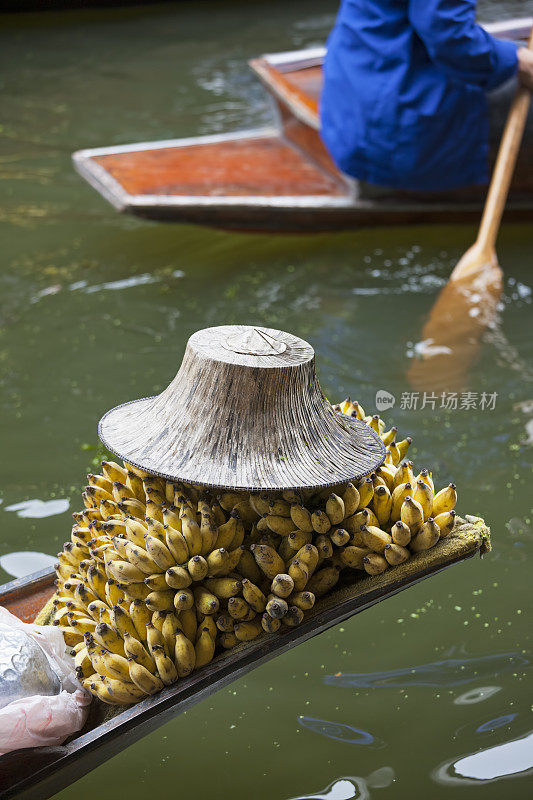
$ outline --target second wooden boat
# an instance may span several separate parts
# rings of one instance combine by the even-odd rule
[[[228,229],[267,231],[328,231],[364,226],[469,221],[477,219],[482,207],[484,189],[425,194],[392,191],[377,198],[365,195],[357,182],[342,174],[334,165],[319,136],[318,102],[321,90],[324,47],[307,50],[269,55],[251,61],[250,65],[272,97],[279,123],[274,127],[228,134],[132,144],[78,151],[73,155],[74,165],[83,177],[119,211],[157,220],[199,224]],[[533,142],[526,137],[507,209],[507,218],[526,220],[533,218]],[[524,41],[529,34],[533,19],[525,18],[487,25],[486,29],[498,37]]]
[[[467,517],[467,521],[459,519],[453,532],[431,550],[416,554],[405,563],[374,577],[361,576],[341,586],[317,602],[298,627],[286,629],[283,633],[267,634],[218,656],[208,665],[194,672],[187,678],[136,705],[113,710],[94,700],[85,729],[61,746],[20,750],[0,757],[0,796],[5,800],[15,797],[19,800],[45,800],[185,710],[265,662],[358,613],[439,572],[472,556],[488,547],[489,530],[479,518]],[[47,570],[0,587],[0,604],[24,621],[31,621],[53,594],[55,573]]]

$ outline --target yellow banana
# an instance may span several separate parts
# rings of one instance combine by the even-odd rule
[[[293,581],[295,591],[303,591],[306,587],[309,577],[309,570],[307,564],[296,558],[289,564],[288,573]]]
[[[240,597],[235,596],[230,598],[229,599],[227,605],[229,615],[236,620],[242,620],[248,617],[248,614],[250,607],[244,599]]]
[[[196,652],[195,647],[191,640],[181,631],[177,631],[175,638],[174,660],[179,678],[185,677],[193,671],[196,665]]]
[[[145,574],[127,561],[117,560],[113,560],[108,563],[107,568],[110,576],[121,584],[139,583],[144,580]]]
[[[177,564],[182,564],[189,559],[190,555],[187,543],[182,533],[169,526],[166,527],[165,540],[167,546]]]
[[[394,487],[404,483],[410,483],[413,487],[415,484],[415,477],[413,471],[413,461],[403,461],[398,467],[395,475],[394,482]]]
[[[193,590],[193,594],[196,607],[201,614],[210,615],[217,613],[220,607],[220,603],[218,597],[210,592],[202,586],[196,586]],[[228,601],[228,605],[234,598],[230,598]]]
[[[285,599],[278,596],[272,596],[268,601],[266,605],[266,612],[273,618],[279,619],[283,618],[286,614],[288,610],[288,605]]]
[[[264,518],[269,529],[274,533],[283,536],[288,536],[294,529],[294,524],[291,518],[279,515],[269,514]]]
[[[363,560],[365,556],[372,552],[370,548],[350,545],[342,549],[341,556],[341,560],[344,565],[353,569],[364,570],[364,565]]]
[[[109,461],[102,461],[101,465],[104,476],[112,483],[116,480],[124,482],[127,476],[127,471],[121,466],[115,462]]]
[[[262,625],[257,619],[252,621],[242,622],[238,622],[235,626],[234,632],[236,637],[239,641],[250,641],[256,638],[262,631]]]
[[[421,505],[425,521],[431,516],[433,504],[433,492],[430,486],[421,479],[419,479],[416,484],[413,499]]]
[[[209,578],[204,581],[204,585],[206,589],[221,599],[226,599],[239,594],[243,586],[243,582],[235,578],[223,577],[221,578]]]
[[[310,610],[314,606],[315,600],[315,596],[312,592],[308,591],[304,591],[300,592],[294,592],[287,600],[290,606],[295,605],[303,611]]]
[[[155,662],[148,652],[143,644],[137,639],[126,633],[124,639],[124,646],[125,654],[128,659],[134,659],[139,664],[153,674],[155,674],[156,668]],[[146,638],[146,630],[144,634]]]
[[[384,557],[376,553],[370,553],[363,558],[363,565],[366,572],[370,575],[378,575],[385,571],[388,567],[388,563]]]
[[[409,550],[406,548],[394,543],[390,543],[385,546],[384,555],[386,560],[391,566],[398,565],[407,561],[410,556]]]
[[[303,619],[304,615],[303,611],[299,606],[294,605],[289,607],[287,614],[283,617],[283,624],[290,627],[295,627],[301,623]]]
[[[438,526],[431,517],[425,522],[424,522],[416,536],[410,541],[410,549],[414,552],[418,552],[432,548],[439,541],[440,535],[440,530]]]
[[[455,507],[457,500],[456,485],[452,483],[438,492],[433,499],[433,508],[432,513],[434,517],[446,512],[452,511]]]
[[[312,513],[311,518],[312,523],[314,531],[319,534],[327,534],[331,527],[331,522],[327,514],[319,509]]]
[[[410,543],[412,536],[410,528],[402,521],[398,520],[391,528],[391,536],[393,543],[405,547]]]
[[[362,509],[367,507],[371,501],[373,497],[374,491],[374,487],[372,479],[369,476],[360,482],[357,488],[360,496],[358,507],[358,511],[362,510]]]
[[[408,496],[404,500],[401,509],[401,521],[408,525],[413,535],[415,535],[420,529],[423,523],[423,510],[420,504]]]
[[[448,535],[453,531],[455,525],[456,517],[456,513],[453,509],[452,511],[443,512],[434,518],[434,522],[436,523],[439,528],[440,534],[440,538],[443,538]]]
[[[144,666],[132,658],[128,660],[129,670],[130,681],[142,692],[147,695],[151,695],[161,690],[164,686],[163,681]]]
[[[336,567],[331,567],[323,567],[312,575],[306,587],[307,591],[312,592],[317,598],[325,594],[335,586],[339,579],[340,570]],[[295,581],[295,587],[297,591],[303,591],[297,587]]]
[[[125,656],[123,641],[115,629],[105,622],[102,622],[96,625],[93,635],[96,642],[105,649],[118,655]]]
[[[177,591],[174,597],[174,606],[176,611],[180,612],[192,609],[194,604],[194,596],[191,590],[186,588]]]
[[[271,617],[266,611],[261,618],[261,625],[264,631],[268,633],[276,633],[281,627],[281,619]],[[240,642],[235,635],[235,643],[227,646],[233,647]]]
[[[345,517],[345,505],[342,497],[332,492],[327,499],[325,508],[326,514],[330,521],[331,525],[340,525]],[[319,530],[318,533],[325,533],[326,531]]]
[[[292,577],[288,574],[281,573],[276,575],[271,584],[271,592],[280,598],[285,599],[294,591],[294,582]],[[254,605],[254,610],[261,612],[265,608],[255,607]],[[317,562],[318,560],[318,553],[317,555]]]
[[[345,517],[349,517],[356,513],[358,509],[360,501],[360,495],[353,483],[348,483],[342,495],[342,499],[344,504],[344,513]]]
[[[164,543],[154,536],[150,534],[145,534],[145,544],[147,552],[156,564],[159,570],[152,570],[152,572],[162,570],[160,571],[165,571],[176,565],[175,559],[169,549]]]
[[[278,574],[285,572],[285,564],[281,558],[275,550],[267,545],[257,544],[253,544],[250,549],[255,559],[257,564],[263,573],[271,580]]]
[[[153,611],[171,611],[174,607],[175,592],[171,589],[164,591],[153,591],[149,593],[145,600],[147,608]]]
[[[182,534],[186,541],[190,556],[199,555],[201,554],[203,545],[201,532],[198,523],[187,516],[181,518],[182,526]]]
[[[248,579],[244,578],[242,582],[242,590],[244,599],[253,610],[261,614],[265,610],[266,604],[266,598],[264,594],[258,586]]]
[[[165,578],[168,585],[170,587],[177,590],[186,588],[191,585],[192,579],[188,570],[181,566],[175,566],[168,569],[165,574]]]
[[[412,498],[414,494],[413,486],[410,482],[406,482],[397,485],[394,489],[392,495],[392,500],[390,518],[393,523],[400,519],[401,509],[403,502],[407,496]]]
[[[386,486],[379,486],[375,488],[372,504],[374,513],[375,513],[380,527],[384,527],[388,522],[391,514],[392,504],[391,494]]]
[[[212,636],[208,628],[204,626],[195,644],[195,665],[197,669],[209,663],[213,658],[215,650],[215,640]],[[246,625],[251,623],[240,623]]]

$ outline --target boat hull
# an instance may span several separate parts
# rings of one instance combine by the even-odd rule
[[[277,119],[277,127],[208,137],[199,137],[78,151],[73,157],[75,167],[86,180],[120,211],[151,220],[196,224],[231,230],[271,232],[306,232],[335,231],[364,227],[466,222],[475,222],[481,213],[485,192],[484,187],[448,192],[416,193],[393,190],[371,194],[336,168],[319,136],[318,104],[321,88],[324,47],[264,56],[249,63],[271,96]],[[527,221],[533,219],[533,141],[526,137],[518,162],[506,210],[505,220]],[[491,32],[504,38],[524,39],[533,20],[522,19],[486,26]]]
[[[210,664],[154,696],[121,711],[103,722],[105,707],[96,701],[92,703],[90,716],[84,732],[61,747],[30,749],[9,754],[0,758],[0,796],[5,800],[16,797],[20,800],[44,800],[192,706],[264,663],[337,624],[447,568],[473,556],[483,548],[487,529],[480,519],[472,524],[460,520],[453,533],[430,551],[414,555],[408,562],[371,578],[359,577],[319,600],[297,628],[286,628],[282,633],[262,636],[217,657]],[[54,573],[44,571],[26,579],[17,580],[0,588],[0,602],[22,618],[31,617],[36,609],[36,597],[47,599],[53,594]]]

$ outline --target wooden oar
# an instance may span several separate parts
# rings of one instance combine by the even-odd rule
[[[526,121],[531,97],[530,91],[524,87],[519,87],[509,111],[483,213],[477,239],[456,265],[447,284],[442,289],[422,331],[420,350],[421,359],[412,360],[408,373],[408,379],[413,388],[425,391],[458,391],[464,388],[469,368],[479,349],[479,343],[484,332],[495,320],[503,284],[503,274],[496,255],[496,241]],[[528,46],[533,50],[533,29]]]
[[[486,268],[499,268],[496,252],[496,241],[525,126],[531,98],[531,90],[521,85],[517,91],[509,112],[492,177],[476,242],[466,252],[453,270],[450,280],[455,281],[471,276]],[[533,28],[527,46],[533,51]]]

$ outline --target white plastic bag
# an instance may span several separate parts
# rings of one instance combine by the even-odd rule
[[[0,624],[23,630],[37,642],[44,651],[52,668],[62,680],[62,690],[59,694],[51,696],[37,695],[15,700],[0,710],[0,755],[23,748],[61,744],[69,736],[82,728],[85,722],[91,697],[80,685],[76,679],[73,659],[67,651],[61,631],[55,626],[40,626],[22,622],[0,605]]]

